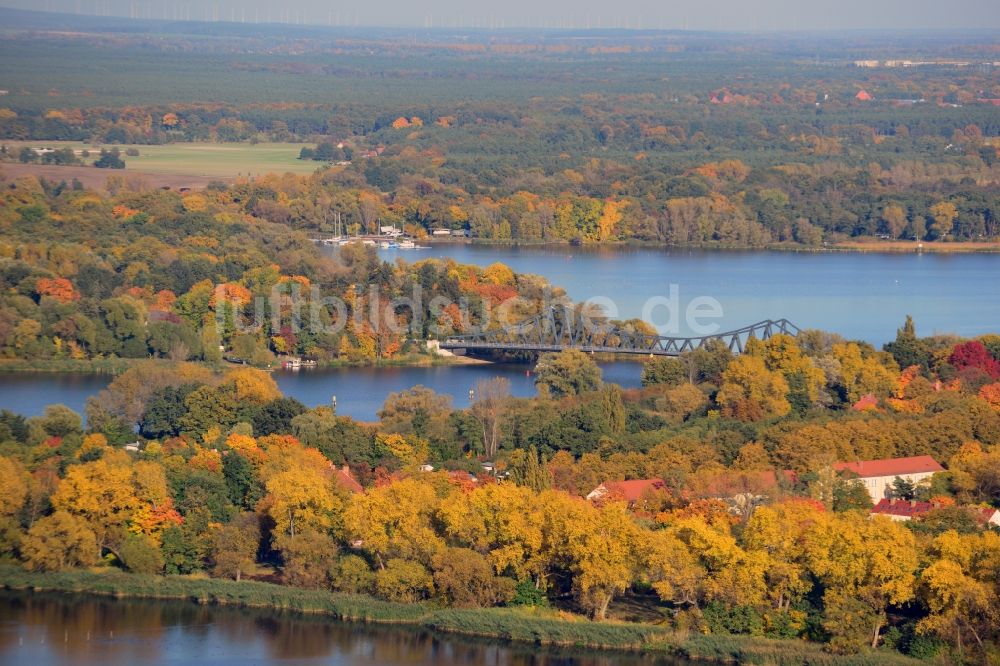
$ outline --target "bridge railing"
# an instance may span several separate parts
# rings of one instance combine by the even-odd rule
[[[712,340],[722,341],[732,353],[742,353],[750,337],[765,340],[777,334],[798,335],[800,329],[786,319],[764,320],[739,329],[702,336],[662,336],[616,328],[603,319],[584,317],[569,308],[549,308],[548,310],[526,321],[509,327],[491,330],[471,335],[449,337],[440,343],[442,349],[529,351],[539,352],[578,349],[583,351],[676,356],[702,347]]]

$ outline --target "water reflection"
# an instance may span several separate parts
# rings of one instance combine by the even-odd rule
[[[42,666],[69,664],[92,665],[194,663],[232,664],[321,663],[341,666],[380,665],[431,665],[484,664],[488,666],[627,666],[680,665],[681,661],[645,656],[542,649],[535,646],[494,644],[488,641],[443,636],[421,631],[335,623],[322,618],[256,610],[200,606],[192,603],[110,599],[67,595],[4,592],[0,592],[0,663]]]
[[[479,365],[418,367],[357,367],[274,372],[274,377],[284,395],[296,398],[309,407],[330,404],[332,396],[337,396],[337,413],[366,421],[374,421],[388,394],[423,385],[453,397],[455,408],[463,408],[469,405],[469,391],[480,380],[502,375],[510,380],[512,393],[519,397],[536,395],[530,364],[483,364]],[[69,373],[0,373],[0,409],[7,409],[28,416],[40,415],[48,404],[65,404],[82,415],[88,396],[98,394],[113,378],[108,375]],[[604,380],[628,387],[639,386],[641,369],[639,362],[621,361],[602,365]]]

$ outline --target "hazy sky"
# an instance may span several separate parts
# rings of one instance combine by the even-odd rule
[[[462,27],[506,27],[523,26],[579,28],[592,27],[655,28],[705,30],[763,30],[971,28],[1000,29],[1000,0],[567,0],[138,0],[0,0],[0,6],[141,18],[350,25]]]

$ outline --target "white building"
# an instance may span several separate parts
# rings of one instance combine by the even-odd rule
[[[889,496],[892,485],[896,478],[904,479],[915,485],[938,472],[944,471],[943,467],[930,456],[915,456],[915,457],[836,463],[833,468],[839,472],[844,472],[862,482],[875,504]]]

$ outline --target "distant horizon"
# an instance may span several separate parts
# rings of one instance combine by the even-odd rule
[[[755,34],[886,32],[935,32],[958,31],[978,33],[1000,29],[1000,5],[986,0],[957,0],[946,7],[936,6],[917,11],[904,0],[846,0],[837,6],[803,7],[792,0],[758,0],[754,3],[731,0],[683,0],[669,7],[646,6],[645,0],[623,0],[616,6],[621,10],[609,15],[606,5],[590,0],[580,0],[575,4],[558,10],[561,1],[546,3],[544,10],[526,0],[513,0],[500,8],[481,9],[455,0],[430,0],[417,7],[395,0],[376,0],[358,9],[330,8],[321,0],[288,0],[279,4],[266,0],[217,0],[199,3],[185,0],[45,0],[0,0],[0,8],[56,15],[177,22],[318,27],[408,29],[609,31],[613,30],[670,32],[674,31]]]

